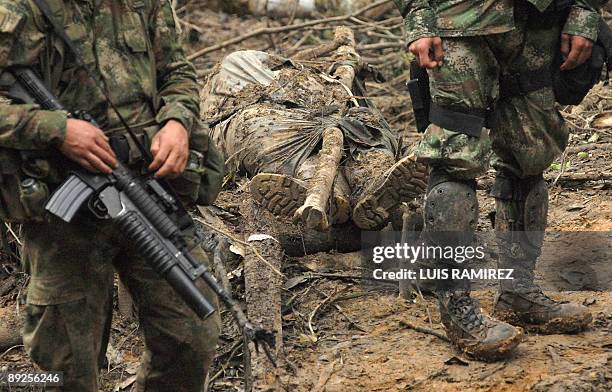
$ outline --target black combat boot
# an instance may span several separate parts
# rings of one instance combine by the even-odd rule
[[[513,269],[513,280],[500,280],[500,289],[494,312],[495,316],[510,323],[524,327],[526,330],[541,333],[570,333],[580,331],[592,321],[592,316],[585,306],[573,303],[556,301],[546,296],[534,281],[534,272],[537,259],[540,255],[544,237],[548,207],[548,194],[546,184],[541,176],[520,179],[498,175],[491,193],[496,199],[496,207],[495,228],[498,240],[499,250],[498,265],[500,269]]]
[[[494,361],[508,356],[518,345],[523,340],[524,335],[521,329],[495,319],[487,315],[483,314],[477,301],[471,298],[468,293],[460,292],[446,293],[439,296],[439,303],[441,319],[449,339],[462,350],[478,359],[486,361]]]

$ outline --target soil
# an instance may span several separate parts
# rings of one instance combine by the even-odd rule
[[[612,128],[593,129],[590,122],[596,114],[612,111],[612,87],[601,85],[578,107],[561,108],[573,131],[570,145],[574,148],[589,145],[586,151],[572,152],[552,165],[545,175],[551,187],[548,237],[538,275],[552,297],[588,305],[594,320],[585,331],[572,335],[529,335],[513,357],[501,362],[487,363],[476,361],[457,351],[438,337],[408,328],[406,322],[442,332],[435,301],[428,297],[405,300],[399,298],[396,285],[361,285],[360,253],[325,252],[303,257],[283,256],[282,265],[286,277],[282,297],[282,314],[284,353],[282,384],[289,391],[592,391],[612,391],[612,296],[609,275],[598,275],[596,281],[585,279],[591,273],[574,267],[574,274],[563,274],[573,263],[594,260],[593,265],[604,270],[611,260],[610,237],[612,230],[612,193],[610,180],[597,180],[599,174],[612,171]],[[420,136],[413,131],[410,102],[403,87],[407,77],[405,70],[409,59],[398,46],[372,48],[378,42],[397,42],[401,34],[401,22],[396,14],[389,14],[387,19],[363,25],[353,22],[363,58],[378,66],[387,82],[367,81],[368,92],[390,123],[403,137],[403,145],[408,146]],[[177,15],[190,23],[183,26],[192,52],[267,25],[275,26],[289,22],[261,17],[237,16],[202,9],[202,1],[178,1],[182,8]],[[101,391],[130,391],[143,347],[137,323],[117,313],[113,322],[108,366],[101,371]],[[311,47],[332,37],[330,24],[310,29],[258,37],[210,54],[195,61],[199,71],[204,78],[217,60],[233,50],[248,48],[284,53]],[[243,350],[237,349],[238,333],[227,313],[223,312],[224,325],[217,356],[209,377],[210,391],[240,391],[244,389]],[[0,293],[0,321],[12,320],[23,315],[23,304],[18,303],[28,279],[14,269],[15,264],[4,255],[0,262],[0,288],[11,286]],[[237,177],[221,194],[218,204],[232,234],[241,237],[247,230],[243,221],[248,200],[247,180]],[[0,352],[0,371],[34,369],[20,344]],[[489,214],[494,208],[494,201],[486,195],[494,177],[490,174],[478,180],[481,211],[479,231],[491,231]],[[244,266],[239,257],[228,262],[226,269],[237,298],[244,300]],[[488,284],[473,292],[487,312],[492,310],[495,293],[494,284]],[[558,232],[579,232],[594,235],[569,246],[557,246]],[[592,181],[567,179],[575,172],[594,177]],[[283,233],[286,223],[277,223],[269,234]],[[300,232],[292,227],[285,232]]]

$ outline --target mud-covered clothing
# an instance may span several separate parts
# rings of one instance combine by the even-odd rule
[[[343,86],[315,69],[292,64],[289,60],[258,51],[239,51],[226,56],[203,90],[202,102],[204,117],[210,122],[212,139],[224,153],[235,170],[241,170],[252,176],[264,172],[295,176],[304,162],[319,149],[324,129],[337,126],[343,131],[347,155],[351,156],[374,149],[386,150],[392,157],[396,155],[397,137],[377,110],[362,102],[359,107],[350,107],[355,102],[347,90],[354,86]]]
[[[48,3],[58,21],[62,21],[66,32],[81,53],[83,61],[93,72],[95,76],[102,79],[113,102],[131,126],[154,122],[160,125],[171,119],[179,120],[188,130],[192,130],[199,116],[198,86],[194,68],[186,59],[176,32],[176,24],[170,1],[102,0],[49,0]],[[69,111],[81,110],[88,111],[108,134],[121,127],[118,118],[108,105],[105,98],[82,69],[78,67],[72,54],[50,29],[43,16],[31,0],[0,0],[0,71],[11,66],[32,66]],[[42,111],[33,105],[14,105],[0,104],[0,147],[19,149],[45,149],[62,143],[65,131],[66,113]]]
[[[23,338],[28,353],[33,361],[44,370],[64,371],[64,392],[98,392],[98,355],[104,332],[108,295],[113,285],[114,269],[118,271],[120,278],[128,289],[137,307],[140,327],[145,341],[145,348],[136,383],[136,391],[198,392],[202,390],[207,369],[215,355],[215,349],[220,327],[218,313],[204,321],[200,320],[177,295],[168,283],[156,273],[119,232],[110,221],[101,221],[91,218],[88,213],[82,213],[70,225],[54,218],[48,225],[24,225],[24,255],[25,271],[31,275],[27,296],[28,301]],[[192,243],[191,254],[197,259],[209,263],[204,250]],[[218,309],[217,299],[207,285],[200,285],[206,296]]]
[[[164,280],[157,275],[112,226],[112,222],[97,220],[86,211],[69,225],[51,217],[43,223],[24,223],[24,266],[30,277],[27,298],[24,344],[33,361],[44,370],[64,371],[65,392],[90,392],[98,390],[97,358],[105,328],[108,293],[113,286],[113,265],[136,301],[145,342],[145,350],[138,379],[138,390],[200,392],[203,387],[206,369],[213,357],[219,330],[219,319],[217,313],[204,323],[189,309]],[[150,139],[170,118],[179,121],[190,131],[195,131],[199,116],[199,91],[194,67],[186,60],[177,32],[177,28],[170,0],[46,0],[55,16],[82,55],[82,60],[95,76],[101,80],[116,107],[137,133],[147,132]],[[31,0],[0,0],[0,72],[11,66],[29,66],[41,75],[51,90],[70,111],[82,110],[90,112],[108,135],[126,135],[104,96],[78,65],[73,55],[56,35]],[[58,157],[62,154],[54,148],[63,142],[66,128],[66,113],[45,111],[34,105],[0,103],[0,159],[6,151],[32,150]],[[197,246],[192,252],[202,263],[207,263],[206,255]],[[0,180],[13,174],[8,166],[1,165]],[[216,296],[207,290],[208,299],[216,304]],[[50,180],[44,174],[41,181]]]
[[[453,177],[463,180],[473,179],[487,171],[492,149],[495,153],[492,163],[495,168],[520,178],[542,174],[567,145],[569,132],[555,106],[555,99],[551,86],[522,95],[500,99],[499,84],[500,75],[535,72],[542,69],[549,69],[559,45],[560,26],[556,25],[541,27],[537,20],[529,21],[526,13],[516,19],[517,28],[506,33],[475,37],[449,37],[442,39],[445,56],[443,65],[429,72],[432,101],[440,106],[470,109],[494,108],[489,120],[490,131],[484,129],[480,138],[444,129],[434,124],[430,125],[419,144],[417,155],[429,164],[443,169]]]
[[[515,28],[514,17],[514,6],[520,1],[528,1],[541,12],[554,7],[556,0],[404,0],[394,0],[405,20],[407,39],[409,43],[420,38],[437,36],[444,37],[456,37],[479,36],[507,32]],[[564,28],[562,32],[574,35],[579,35],[590,39],[594,41],[597,37],[599,21],[598,11],[605,0],[575,0]]]

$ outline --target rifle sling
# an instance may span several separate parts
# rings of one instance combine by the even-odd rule
[[[140,142],[133,131],[112,101],[108,93],[107,89],[102,87],[103,82],[99,81],[85,64],[82,60],[82,57],[74,43],[68,36],[64,29],[53,15],[52,11],[46,1],[47,0],[32,0],[38,7],[53,29],[56,35],[64,42],[68,49],[74,56],[78,66],[82,68],[90,79],[94,82],[94,84],[103,95],[111,108],[118,118],[140,151],[143,157],[149,161],[149,164],[153,160],[150,152]]]

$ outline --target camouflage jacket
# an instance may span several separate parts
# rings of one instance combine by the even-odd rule
[[[198,86],[194,67],[186,59],[178,37],[176,19],[169,0],[47,0],[57,19],[63,22],[65,30],[81,52],[83,61],[104,84],[113,102],[129,123],[137,128],[139,124],[156,123],[162,125],[171,118],[179,121],[190,131],[199,119]],[[40,73],[47,84],[69,111],[84,110],[92,114],[107,133],[120,130],[119,121],[102,94],[76,63],[73,55],[53,32],[38,9],[31,0],[0,0],[0,70],[17,65],[31,66]],[[44,111],[34,105],[0,103],[0,147],[30,150],[43,149],[62,143],[66,127],[66,113]]]
[[[408,43],[424,37],[440,36],[444,37],[455,36],[470,36],[494,34],[510,31],[514,28],[514,0],[393,0],[404,17]],[[599,16],[598,11],[606,0],[575,0],[563,31],[572,35],[578,35],[596,40],[599,23]],[[541,12],[547,9],[555,0],[528,0]]]

